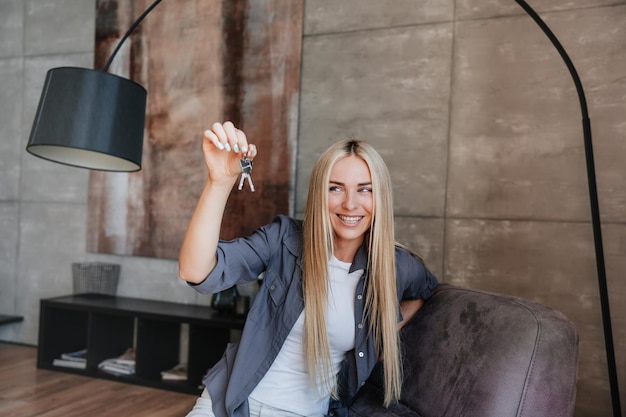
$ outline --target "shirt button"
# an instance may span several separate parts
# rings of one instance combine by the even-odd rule
[[[358,354],[359,357],[362,358],[364,357],[364,352],[360,351]]]
[[[364,326],[362,325],[364,324],[360,323],[356,326],[360,329]]]
[[[363,383],[362,381],[360,385],[363,386],[365,385],[365,381],[363,381]]]
[[[357,299],[360,300],[362,299],[362,295],[360,293],[358,296],[357,294]]]
[[[271,285],[270,288],[270,290],[273,290],[271,291],[275,290],[276,286],[275,288],[275,285]]]

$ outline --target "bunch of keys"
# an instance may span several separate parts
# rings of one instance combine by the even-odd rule
[[[238,190],[242,190],[244,182],[247,178],[251,191],[253,192],[255,191],[251,176],[252,167],[253,163],[249,158],[245,157],[239,160],[242,171],[238,188]]]

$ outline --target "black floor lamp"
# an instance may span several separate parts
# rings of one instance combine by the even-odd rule
[[[140,85],[108,73],[109,66],[123,43],[139,24],[162,0],[156,0],[132,25],[120,41],[103,69],[98,71],[81,68],[57,68],[49,70],[27,147],[28,152],[45,159],[69,165],[92,169],[112,171],[135,171],[141,169],[141,161],[144,127],[146,92]],[[575,68],[563,47],[549,28],[532,8],[524,0],[515,0],[539,26],[551,41],[565,62],[576,86],[581,106],[588,181],[598,278],[609,379],[614,417],[621,417],[621,410],[605,269],[590,122],[582,84]]]
[[[550,40],[563,59],[574,81],[579,99],[581,108],[589,192],[593,229],[599,290],[601,305],[605,344],[613,412],[614,417],[622,417],[621,409],[611,321],[602,238],[601,225],[598,201],[594,159],[592,142],[591,127],[585,96],[581,81],[573,64],[565,50],[551,30],[533,9],[523,0],[515,0],[537,24]]]

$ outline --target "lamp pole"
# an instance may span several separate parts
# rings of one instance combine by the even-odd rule
[[[603,249],[601,225],[596,180],[590,120],[584,92],[581,81],[575,68],[567,53],[552,31],[534,10],[523,0],[515,0],[538,25],[549,39],[560,54],[568,69],[575,84],[579,99],[581,108],[588,183],[594,238],[598,283],[601,306],[608,371],[614,417],[622,417],[619,391],[612,330],[606,274]]]

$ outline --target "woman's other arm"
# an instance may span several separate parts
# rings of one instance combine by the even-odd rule
[[[401,301],[400,305],[400,309],[402,316],[402,321],[398,323],[398,329],[400,329],[409,321],[410,321],[417,312],[422,306],[424,304],[424,300],[420,299],[414,300],[405,300]]]

